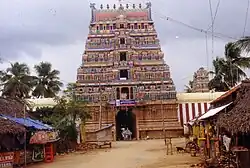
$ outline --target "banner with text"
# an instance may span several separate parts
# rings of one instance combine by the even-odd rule
[[[116,100],[116,106],[135,106],[136,102],[135,100]]]

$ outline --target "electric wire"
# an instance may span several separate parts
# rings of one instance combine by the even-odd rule
[[[237,40],[239,39],[231,36],[225,35],[221,33],[209,31],[204,29],[198,28],[193,26],[180,21],[174,19],[170,17],[164,16],[165,15],[159,17],[162,18],[162,19],[170,21],[175,23],[186,27],[202,33],[206,33],[212,35],[214,37],[221,39],[226,39]]]
[[[205,35],[205,45],[206,51],[207,65],[207,71],[209,71],[209,67],[210,67],[209,63],[209,59],[208,48],[208,36],[206,32]]]
[[[215,13],[213,17],[212,23],[208,28],[207,30],[209,30],[213,27],[212,26],[215,22],[218,12],[220,6],[220,2],[222,1],[218,0],[216,8]]]
[[[212,31],[207,30],[200,28],[198,28],[196,27],[183,22],[175,19],[171,17],[167,16],[163,14],[152,11],[153,14],[158,15],[158,17],[167,21],[169,21],[180,25],[188,28],[202,33],[206,33],[212,35],[217,38],[224,40],[225,39],[238,40],[241,38],[236,38],[228,35],[222,34],[224,33],[214,32],[212,34]],[[124,1],[128,3],[133,4],[133,3],[129,1]]]
[[[211,40],[212,45],[211,43],[211,48],[212,60],[214,60],[214,35],[213,37],[214,33],[214,21],[213,17],[214,19],[213,14],[212,4],[211,0],[207,0],[209,1],[210,14],[211,18],[211,25],[212,33],[211,38],[212,42]]]
[[[246,11],[244,25],[243,32],[243,36],[244,38],[245,34],[248,18],[249,8],[250,4],[250,0],[248,0],[247,3],[247,7]]]
[[[222,1],[218,0],[216,7],[214,17],[213,14],[212,5],[211,0],[209,0],[209,4],[211,19],[211,25],[206,29],[209,30],[212,28],[212,50],[211,48],[212,52],[211,50],[213,61],[214,59],[214,35],[213,37],[214,31],[214,26],[217,15],[219,10],[220,4],[220,2]],[[207,57],[209,57],[208,52],[207,39],[208,41],[207,36],[207,32],[205,36],[206,40],[205,38],[206,42],[206,53]],[[207,63],[208,67],[208,72],[209,70],[209,63]],[[207,61],[209,61],[209,58],[207,58]]]
[[[214,19],[213,14],[212,4],[211,0],[207,0],[209,1],[209,6],[210,14],[212,25],[211,25],[213,28],[213,17]]]

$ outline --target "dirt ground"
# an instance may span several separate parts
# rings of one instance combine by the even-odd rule
[[[56,156],[54,163],[46,163],[36,164],[28,167],[33,168],[84,168],[82,167],[91,168],[187,168],[191,165],[199,162],[199,157],[192,157],[188,154],[177,154],[175,150],[172,155],[166,155],[166,148],[163,140],[148,140],[146,141],[136,141],[118,142],[114,142],[112,149],[103,149],[90,152],[84,154],[76,153],[64,156]],[[177,146],[184,147],[184,139],[173,139],[173,150]]]

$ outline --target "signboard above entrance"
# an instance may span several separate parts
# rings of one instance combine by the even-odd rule
[[[116,100],[116,106],[135,106],[136,102],[135,100]]]

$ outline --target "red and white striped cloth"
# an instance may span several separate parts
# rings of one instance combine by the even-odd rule
[[[210,105],[208,102],[200,102],[198,103],[179,103],[178,108],[178,115],[179,121],[180,121],[182,126],[186,123],[195,118],[205,113],[209,109]]]

